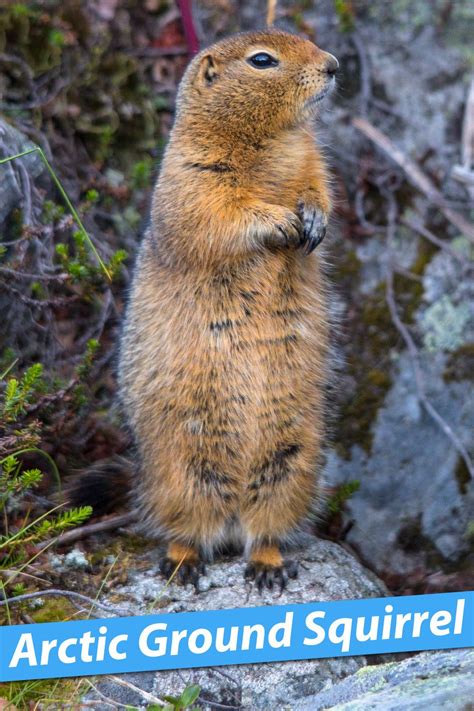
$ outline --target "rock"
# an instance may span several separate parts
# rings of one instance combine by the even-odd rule
[[[403,661],[362,668],[353,675],[298,704],[298,711],[318,711],[324,709],[335,711],[419,711],[423,709],[461,711],[470,708],[474,694],[474,649],[422,653]]]
[[[474,516],[474,483],[469,477],[458,452],[441,429],[420,405],[410,355],[392,353],[392,384],[372,426],[373,440],[370,453],[357,446],[352,446],[350,462],[331,453],[325,478],[334,486],[356,479],[361,486],[347,503],[347,517],[354,523],[346,538],[380,574],[404,574],[427,566],[428,558],[454,563],[468,553],[470,545],[468,527]],[[460,439],[468,451],[473,451],[474,389],[471,370],[463,366],[463,348],[474,341],[474,287],[465,272],[472,248],[465,239],[457,239],[451,244],[457,254],[466,260],[464,265],[444,250],[436,254],[426,268],[423,278],[423,298],[414,316],[420,335],[420,357],[428,399]]]
[[[21,176],[21,169],[26,170],[30,178],[37,178],[43,171],[45,167],[39,153],[34,153],[4,164],[0,165],[0,226],[5,221],[13,208],[21,204],[24,193],[24,186]],[[0,159],[10,156],[35,147],[24,135],[0,117]]]
[[[149,613],[155,602],[155,607],[167,612],[194,611],[275,604],[280,605],[295,603],[384,596],[387,592],[383,584],[371,573],[365,570],[355,558],[338,545],[308,536],[298,556],[301,565],[298,579],[289,581],[288,587],[282,594],[266,591],[261,596],[243,580],[244,562],[241,557],[222,560],[208,566],[208,575],[202,579],[201,591],[198,595],[190,585],[185,588],[172,583],[164,591],[164,580],[158,576],[159,550],[154,550],[140,559],[140,566],[146,563],[146,572],[130,571],[130,584],[116,589],[110,599],[132,614]],[[181,693],[187,684],[196,683],[201,686],[202,692],[199,704],[203,709],[211,708],[205,700],[246,709],[276,709],[293,708],[293,701],[319,692],[328,681],[335,682],[356,671],[367,663],[364,657],[359,657],[224,667],[216,669],[182,670],[128,675],[131,682],[160,698]],[[139,703],[139,698],[131,699],[129,692],[108,681],[100,683],[99,688],[105,694],[122,703]]]

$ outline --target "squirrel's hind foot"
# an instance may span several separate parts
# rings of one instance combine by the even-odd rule
[[[251,560],[248,564],[245,570],[244,575],[245,580],[255,583],[260,594],[265,587],[270,591],[278,587],[281,593],[286,587],[288,580],[297,578],[298,572],[298,567],[296,562],[291,560],[283,561],[281,565],[277,566],[266,563]]]
[[[194,548],[184,546],[174,543],[169,545],[167,554],[160,562],[159,566],[161,574],[168,580],[172,577],[174,581],[182,585],[192,584],[197,592],[199,591],[199,581],[200,575],[205,575],[206,571],[204,563],[199,559],[199,555]]]

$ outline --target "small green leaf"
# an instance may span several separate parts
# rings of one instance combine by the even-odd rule
[[[185,688],[181,695],[179,700],[183,707],[186,708],[190,706],[199,696],[201,689],[199,685],[193,684],[195,685],[190,685]]]

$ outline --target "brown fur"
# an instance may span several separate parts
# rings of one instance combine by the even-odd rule
[[[153,197],[150,226],[141,245],[121,344],[120,367],[121,397],[136,441],[141,464],[142,506],[147,516],[148,530],[164,533],[170,541],[169,560],[194,559],[235,533],[245,542],[253,563],[281,568],[279,546],[307,515],[318,492],[317,464],[324,430],[323,395],[327,368],[328,334],[326,297],[318,252],[307,255],[301,247],[301,204],[328,219],[330,202],[325,165],[311,133],[314,110],[306,102],[328,86],[327,63],[336,60],[307,41],[280,31],[242,34],[222,41],[198,55],[188,68],[179,89],[176,118]],[[256,50],[265,50],[281,59],[279,68],[264,70],[254,69],[244,60]]]

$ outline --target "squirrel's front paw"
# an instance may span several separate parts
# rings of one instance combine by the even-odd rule
[[[304,246],[304,254],[309,255],[322,241],[326,233],[328,219],[327,214],[317,207],[300,202],[298,206],[300,216],[303,226],[303,235],[302,246]]]
[[[267,247],[289,247],[297,248],[302,245],[303,233],[303,225],[300,218],[292,211],[277,207],[275,207],[274,211],[265,215],[264,241]]]

